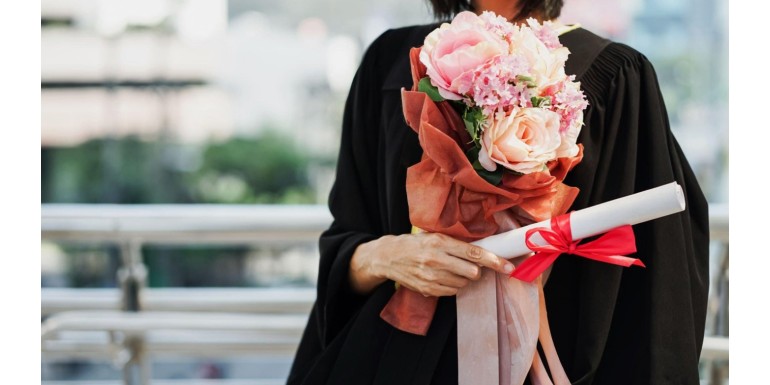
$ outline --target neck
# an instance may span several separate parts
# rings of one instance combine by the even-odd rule
[[[521,22],[527,18],[532,17],[540,21],[544,21],[542,15],[537,14],[521,15],[519,14],[521,10],[521,3],[517,0],[473,0],[472,4],[477,13],[480,13],[484,11],[490,11],[507,19],[512,22]]]
[[[477,13],[480,13],[484,11],[490,11],[505,18],[510,21],[514,21],[518,16],[520,8],[519,1],[517,0],[476,0],[472,2],[473,6]]]

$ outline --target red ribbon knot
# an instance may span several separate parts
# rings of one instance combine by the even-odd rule
[[[596,240],[581,244],[579,240],[573,240],[569,213],[551,218],[551,228],[541,227],[527,230],[525,241],[528,248],[536,253],[528,258],[515,269],[510,276],[527,282],[531,282],[546,270],[560,255],[565,253],[579,256],[601,262],[628,267],[633,265],[646,267],[641,260],[624,256],[624,254],[636,253],[635,239],[632,227],[628,225],[618,227],[607,232]],[[546,243],[545,245],[536,245],[531,239],[538,232]]]

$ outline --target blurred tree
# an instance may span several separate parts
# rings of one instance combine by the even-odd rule
[[[145,141],[135,136],[129,136],[121,138],[107,138],[93,139],[74,147],[42,148],[42,201],[48,203],[186,203],[193,202],[188,189],[184,184],[183,174],[164,163],[162,155],[164,149],[162,143]]]
[[[290,139],[273,131],[268,131],[256,138],[234,137],[221,142],[209,143],[195,147],[145,140],[132,136],[114,139],[108,138],[94,139],[74,147],[42,147],[42,200],[46,203],[302,203],[315,203],[315,194],[307,176],[307,168],[312,158],[298,150]]]
[[[148,286],[153,287],[239,287],[248,286],[249,282],[248,277],[244,274],[246,262],[245,258],[250,249],[246,246],[167,246],[149,245],[142,248],[144,261],[148,268]]]
[[[198,201],[216,203],[314,203],[314,194],[307,175],[307,167],[311,159],[295,147],[290,139],[274,131],[267,131],[258,138],[235,137],[220,143],[209,144],[203,153],[203,160],[200,168],[192,177],[195,185]]]

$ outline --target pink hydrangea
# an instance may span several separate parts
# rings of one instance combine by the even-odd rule
[[[534,33],[536,37],[546,45],[546,47],[552,50],[563,47],[558,38],[558,34],[552,22],[547,21],[541,24],[534,18],[529,18],[527,21],[528,26]]]
[[[468,88],[464,93],[470,97],[469,104],[482,108],[485,115],[490,115],[499,110],[509,110],[508,106],[519,106],[526,107],[531,106],[531,91],[524,82],[517,81],[517,76],[527,74],[529,69],[528,64],[522,57],[515,55],[498,56],[474,72]]]

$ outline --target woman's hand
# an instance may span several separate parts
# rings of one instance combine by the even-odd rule
[[[431,233],[418,233],[420,234],[388,235],[376,240],[359,245],[351,259],[349,274],[352,288],[357,292],[363,294],[369,293],[378,285],[389,279],[426,296],[448,296],[455,295],[459,289],[467,285],[472,280],[481,278],[481,268],[486,267],[505,274],[511,273],[514,268],[513,264],[480,247],[463,242],[441,234]]]

